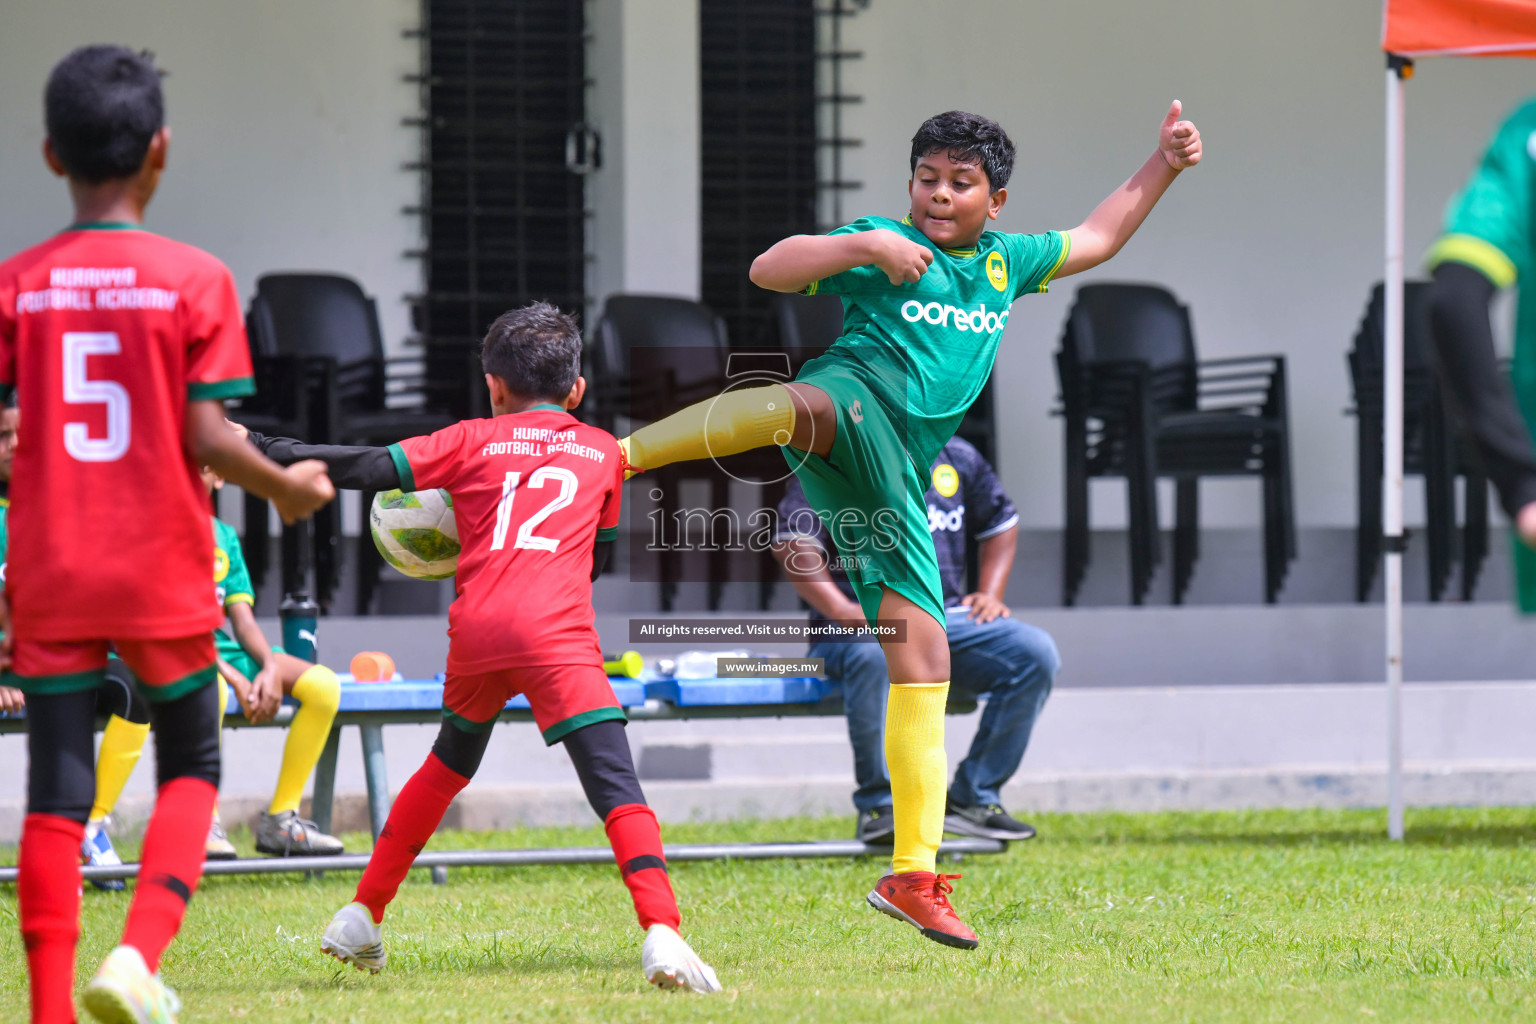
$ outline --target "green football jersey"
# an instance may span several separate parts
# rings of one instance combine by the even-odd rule
[[[977,397],[990,374],[1013,300],[1024,294],[1043,292],[1068,255],[1070,241],[1064,233],[1014,234],[985,231],[973,249],[949,250],[940,248],[904,219],[865,217],[830,233],[836,235],[886,228],[903,235],[933,251],[933,263],[918,282],[891,285],[884,271],[873,265],[854,268],[811,284],[806,294],[839,294],[844,304],[844,333],[821,360],[851,362],[906,438],[905,445],[914,462],[926,470]]]
[[[1426,260],[1430,269],[1446,262],[1462,263],[1478,270],[1500,288],[1518,285],[1512,384],[1528,427],[1536,434],[1536,267],[1531,263],[1536,252],[1536,99],[1519,107],[1501,124],[1465,187],[1448,203],[1442,237],[1433,245]],[[1517,541],[1513,542],[1520,607],[1527,612],[1536,612],[1536,554]]]
[[[9,502],[0,498],[0,589],[4,589],[5,577],[6,555],[8,544],[8,530],[7,521]]]
[[[238,535],[232,527],[217,518],[211,518],[215,548],[214,577],[217,599],[222,609],[238,603],[254,604],[253,589]],[[232,649],[238,650],[238,642],[222,627],[215,632],[216,642],[221,651]]]

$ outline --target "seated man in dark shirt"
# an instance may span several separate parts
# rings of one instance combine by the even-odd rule
[[[930,526],[943,586],[950,649],[952,699],[988,697],[975,738],[950,787],[944,826],[949,831],[986,838],[1027,839],[1035,829],[1010,817],[1001,805],[999,791],[1020,765],[1036,719],[1050,692],[1060,661],[1054,643],[1046,632],[1013,619],[1002,600],[1016,545],[1018,515],[990,467],[971,443],[955,437],[945,446],[931,468],[927,500]],[[825,659],[827,676],[842,685],[857,782],[854,800],[859,815],[858,838],[867,842],[891,842],[894,832],[890,783],[884,756],[883,734],[889,681],[882,649],[877,642],[818,642],[811,645],[807,656]],[[833,621],[862,626],[864,618],[826,528],[808,505],[797,479],[792,479],[779,507],[773,552],[800,595],[812,608],[812,623]],[[978,541],[978,590],[965,594],[967,537]]]

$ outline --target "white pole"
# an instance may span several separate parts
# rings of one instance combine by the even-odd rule
[[[1391,840],[1402,840],[1405,834],[1402,786],[1402,559],[1403,505],[1403,247],[1404,195],[1403,81],[1398,68],[1389,63],[1386,86],[1386,226],[1384,330],[1384,501],[1386,653],[1388,764],[1388,833]]]

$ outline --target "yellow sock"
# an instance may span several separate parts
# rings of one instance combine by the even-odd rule
[[[791,439],[795,422],[794,407],[788,390],[782,383],[731,391],[693,405],[640,429],[620,442],[631,464],[638,470],[649,470],[677,462],[730,455],[769,445],[787,445]]]
[[[90,821],[100,821],[111,813],[141,754],[150,730],[150,725],[134,723],[112,714],[104,730],[96,766],[96,780],[95,801],[90,812]]]
[[[299,809],[304,787],[325,746],[339,705],[339,680],[333,670],[316,664],[304,672],[294,684],[291,694],[300,704],[290,724],[277,785],[269,809],[270,815]]]
[[[891,684],[889,691],[884,745],[892,792],[895,833],[892,863],[894,874],[916,871],[935,872],[937,851],[942,835],[946,797],[947,763],[944,748],[944,719],[949,681],[936,684]]]

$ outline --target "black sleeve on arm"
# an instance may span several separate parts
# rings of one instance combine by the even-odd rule
[[[1536,500],[1536,449],[1511,391],[1498,368],[1488,307],[1497,288],[1483,273],[1465,264],[1446,262],[1435,268],[1431,308],[1432,326],[1441,377],[1450,391],[1457,414],[1473,436],[1484,468],[1497,491],[1506,514],[1513,520],[1521,508]]]
[[[269,437],[250,430],[248,439],[271,460],[285,466],[306,459],[319,459],[327,464],[332,482],[338,488],[354,490],[383,491],[401,487],[399,472],[387,447],[327,445],[308,445],[289,438]]]
[[[595,541],[593,555],[593,564],[591,574],[591,581],[595,582],[603,571],[610,557],[611,551],[614,545],[614,541]]]

